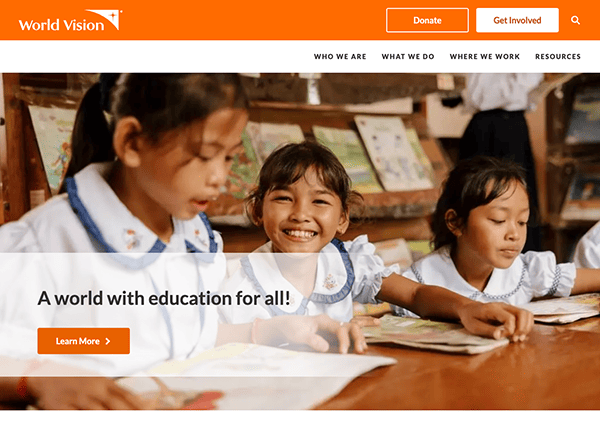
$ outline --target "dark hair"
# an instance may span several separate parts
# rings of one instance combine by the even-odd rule
[[[262,208],[264,199],[267,194],[274,190],[288,187],[303,177],[309,169],[314,169],[321,184],[340,198],[343,210],[349,214],[352,206],[361,206],[363,197],[351,188],[351,181],[345,169],[333,152],[326,147],[318,143],[310,141],[299,143],[292,143],[281,146],[270,154],[260,170],[258,185],[246,198],[246,212],[254,223],[257,218],[262,218]]]
[[[140,122],[142,130],[149,140],[156,143],[163,133],[206,117],[222,107],[234,107],[247,108],[247,100],[243,91],[240,79],[237,74],[102,74],[99,79],[84,95],[76,115],[72,137],[72,157],[65,176],[72,176],[90,163],[114,160],[115,155],[112,144],[112,135],[115,122],[126,116],[133,116]],[[103,112],[110,112],[112,118],[109,124]]]
[[[439,199],[433,216],[432,229],[434,234],[433,243],[435,249],[448,245],[454,247],[456,237],[447,226],[445,215],[448,210],[455,210],[457,225],[464,225],[467,221],[471,210],[491,202],[505,193],[513,182],[518,182],[527,190],[525,171],[521,166],[514,162],[509,160],[483,156],[477,156],[458,163],[450,173],[444,185],[443,191]],[[487,186],[491,183],[491,189]]]

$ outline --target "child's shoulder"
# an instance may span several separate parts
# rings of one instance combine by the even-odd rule
[[[518,255],[518,259],[519,259],[527,266],[531,264],[543,264],[547,263],[551,265],[556,265],[556,255],[551,251],[527,251],[529,252],[522,253]]]
[[[581,241],[586,241],[595,244],[600,244],[600,221],[599,221],[582,237]]]
[[[438,263],[442,264],[446,264],[453,263],[450,254],[450,246],[446,245],[434,250],[415,261],[413,265],[434,264]]]
[[[374,254],[376,249],[374,243],[369,242],[368,235],[364,234],[356,237],[352,240],[344,241],[343,245],[345,249],[349,253],[357,253]],[[331,244],[330,245],[335,243],[335,239]]]
[[[450,246],[444,246],[429,253],[412,263],[407,269],[403,271],[402,275],[414,281],[424,284],[430,284],[435,281],[438,285],[446,286],[449,281],[453,281],[457,279],[457,272],[454,264],[450,256]]]
[[[52,198],[42,205],[35,208],[27,213],[17,221],[5,224],[0,229],[0,251],[23,251],[36,250],[47,251],[52,242],[58,239],[64,240],[75,233],[80,225],[68,201],[66,193]]]

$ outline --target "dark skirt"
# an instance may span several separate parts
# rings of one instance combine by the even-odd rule
[[[523,111],[506,111],[499,109],[477,112],[472,118],[464,133],[459,146],[459,160],[470,158],[479,155],[510,159],[520,164],[526,170],[526,182],[529,190],[531,215],[524,252],[531,250],[541,251],[541,234],[538,224],[538,199],[535,169],[528,128]]]

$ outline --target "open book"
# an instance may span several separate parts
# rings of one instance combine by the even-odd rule
[[[600,293],[591,293],[563,298],[551,299],[533,302],[523,305],[519,305],[520,308],[526,309],[533,313],[535,321],[546,323],[552,323],[565,324],[593,316],[600,315]]]
[[[396,363],[396,359],[380,356],[325,353],[301,352],[251,344],[231,343],[206,351],[191,359],[164,363],[137,377],[130,377],[119,380],[120,384],[147,399],[154,401],[158,408],[169,409],[179,409],[197,406],[201,409],[307,409],[315,406],[334,396],[356,377],[375,368]]]
[[[509,344],[509,339],[496,340],[477,336],[469,333],[459,324],[438,322],[421,319],[401,317],[386,315],[381,318],[381,323],[379,327],[368,327],[362,328],[368,343],[393,343],[416,348],[466,354],[475,354],[485,352]]]

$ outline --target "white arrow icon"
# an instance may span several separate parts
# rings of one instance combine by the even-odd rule
[[[106,344],[107,346],[110,342],[110,341],[107,337],[106,339]]]

